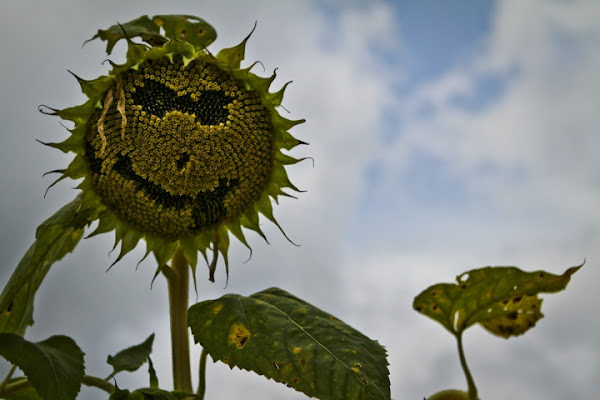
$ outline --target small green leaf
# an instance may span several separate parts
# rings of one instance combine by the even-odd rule
[[[272,288],[247,297],[236,295],[225,295],[219,299],[201,302],[191,307],[188,314],[190,326],[196,342],[201,344],[214,360],[219,360],[229,365],[252,371],[290,386],[312,397],[323,399],[390,399],[390,391],[385,348],[331,315],[280,289]]]
[[[554,275],[544,271],[526,272],[514,267],[487,267],[466,272],[457,277],[457,284],[444,283],[433,285],[421,293],[414,299],[413,308],[443,325],[446,329],[455,335],[459,335],[466,329],[476,323],[480,323],[490,332],[507,338],[511,336],[522,334],[535,325],[538,320],[543,317],[540,310],[542,301],[536,296],[542,292],[552,293],[565,289],[571,276],[584,264],[567,269],[563,275]]]
[[[21,336],[9,333],[0,333],[0,355],[13,364],[19,367],[27,377],[31,385],[41,398],[55,400],[71,400],[75,399],[80,389],[84,374],[84,354],[73,340],[66,336],[53,336],[41,342],[34,343],[26,340]]]
[[[121,351],[113,356],[108,355],[107,363],[113,367],[113,371],[110,376],[113,376],[120,372],[125,371],[133,372],[142,366],[149,358],[149,356],[152,351],[152,346],[154,338],[154,334],[151,334],[143,343],[133,346]]]
[[[33,307],[35,294],[53,263],[61,259],[68,253],[73,250],[83,235],[85,225],[89,222],[89,213],[80,210],[82,195],[80,194],[76,199],[62,208],[37,228],[36,235],[36,241],[32,244],[19,263],[0,295],[0,332],[24,334],[27,327],[33,323]]]
[[[164,29],[167,38],[185,41],[191,44],[197,49],[204,49],[209,45],[216,40],[217,34],[216,30],[208,23],[204,20],[195,16],[185,15],[158,15],[153,17],[153,21]]]

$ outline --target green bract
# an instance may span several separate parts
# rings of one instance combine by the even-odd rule
[[[287,194],[282,189],[298,190],[289,180],[284,166],[301,161],[281,153],[303,143],[289,134],[288,130],[304,120],[291,121],[280,116],[276,109],[281,103],[286,86],[274,94],[268,91],[276,73],[264,79],[240,67],[248,37],[237,46],[222,50],[214,57],[206,48],[216,37],[213,27],[198,18],[183,16],[157,16],[152,19],[145,17],[98,32],[96,36],[108,42],[108,54],[119,39],[127,39],[127,61],[121,65],[113,64],[109,74],[89,81],[77,77],[87,101],[81,105],[61,110],[51,109],[53,114],[74,123],[70,138],[50,146],[77,155],[58,180],[84,178],[79,187],[84,193],[81,208],[94,210],[99,223],[92,235],[116,230],[116,244],[121,243],[119,260],[143,238],[147,241],[147,255],[152,251],[162,267],[180,245],[188,262],[195,268],[198,252],[214,251],[209,276],[213,280],[218,252],[224,256],[226,267],[230,232],[248,247],[241,226],[253,230],[264,237],[258,222],[260,213],[279,226],[272,213],[271,200]],[[131,36],[138,36],[151,46],[132,42]]]

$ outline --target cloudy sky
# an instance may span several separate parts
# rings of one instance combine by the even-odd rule
[[[80,45],[99,29],[146,14],[189,14],[204,17],[220,34],[211,51],[235,45],[259,22],[247,48],[247,63],[260,59],[267,74],[279,67],[275,88],[292,79],[283,103],[291,119],[307,118],[291,132],[311,144],[291,154],[315,158],[288,169],[294,183],[307,191],[296,200],[284,199],[274,212],[287,233],[300,247],[292,246],[268,221],[263,224],[271,245],[250,234],[253,257],[239,243],[231,247],[229,286],[221,265],[214,285],[201,265],[198,271],[198,300],[217,298],[228,292],[248,295],[271,286],[280,287],[328,311],[386,346],[389,356],[393,399],[420,399],[442,389],[466,387],[452,338],[441,326],[411,310],[412,298],[432,283],[451,281],[462,271],[489,265],[516,265],[526,270],[545,269],[555,273],[588,259],[564,293],[544,297],[544,319],[526,336],[503,341],[474,326],[465,336],[466,353],[482,399],[592,399],[600,390],[599,295],[600,229],[600,135],[600,4],[596,1],[324,1],[136,1],[26,0],[0,3],[0,119],[2,123],[0,154],[0,286],[32,242],[36,226],[76,194],[74,182],[61,183],[42,196],[52,177],[41,178],[44,172],[66,166],[71,157],[41,145],[34,140],[59,141],[67,136],[57,119],[37,113],[39,103],[60,109],[81,103],[84,98],[68,69],[89,80],[108,71],[102,42]],[[117,252],[108,255],[114,238],[110,234],[83,241],[74,253],[53,268],[36,299],[35,324],[26,335],[31,341],[57,334],[70,334],[86,353],[87,374],[107,376],[106,356],[156,333],[153,359],[163,387],[171,386],[166,284],[159,280],[149,289],[155,266],[149,260],[134,268],[144,252],[143,244],[106,274]],[[306,397],[262,377],[209,362],[207,398],[301,399]],[[119,387],[147,386],[145,372],[118,376]],[[103,399],[103,392],[84,388],[85,399]],[[122,46],[112,58],[121,61]]]

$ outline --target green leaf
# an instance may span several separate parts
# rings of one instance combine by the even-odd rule
[[[312,397],[323,399],[390,399],[390,393],[386,354],[383,347],[333,316],[278,288],[272,288],[247,297],[239,295],[225,295],[219,299],[201,302],[191,307],[188,314],[190,326],[196,342],[201,344],[214,360],[219,360],[229,365],[252,371],[292,387]]]
[[[152,346],[154,338],[154,334],[151,334],[145,341],[138,345],[133,346],[121,351],[113,356],[108,355],[107,363],[113,367],[113,372],[111,373],[111,377],[122,371],[127,371],[131,372],[135,371],[143,365],[147,361],[152,350]]]
[[[9,333],[0,333],[0,355],[21,369],[27,377],[31,385],[41,398],[55,400],[71,400],[75,399],[80,389],[84,374],[84,354],[73,340],[66,336],[53,336],[41,342],[34,343],[26,340],[21,336]]]
[[[83,235],[84,228],[88,221],[89,213],[79,210],[81,204],[82,194],[62,208],[37,228],[36,239],[20,261],[0,296],[0,332],[24,334],[27,327],[33,323],[33,307],[35,294],[53,263],[61,259],[68,253],[73,250]]]
[[[145,15],[131,21],[125,23],[112,25],[112,26],[105,30],[99,29],[96,34],[92,38],[87,40],[84,44],[97,38],[107,42],[106,53],[111,54],[113,48],[118,41],[125,38],[130,38],[139,37],[144,41],[152,45],[161,45],[167,42],[166,38],[160,34],[160,27],[153,22],[147,15]]]
[[[158,15],[153,17],[153,21],[164,29],[166,37],[175,39],[185,41],[193,45],[197,50],[205,48],[216,40],[217,34],[216,30],[211,25],[201,18],[189,15]]]
[[[476,323],[481,323],[489,332],[506,338],[522,334],[534,326],[537,321],[543,317],[541,313],[541,300],[536,296],[542,292],[552,293],[565,289],[571,277],[582,265],[568,268],[563,275],[554,275],[544,271],[526,272],[514,267],[487,267],[466,272],[457,277],[457,284],[442,283],[434,285],[425,290],[414,299],[413,308],[443,325],[446,329],[455,335],[459,335],[469,327]]]
[[[158,15],[151,18],[145,15],[125,23],[113,25],[105,30],[100,29],[93,37],[85,42],[85,43],[98,38],[107,42],[106,53],[110,54],[118,41],[122,39],[130,39],[138,37],[151,46],[158,47],[163,45],[171,39],[175,39],[187,42],[191,44],[197,49],[202,49],[206,47],[216,39],[217,35],[216,31],[212,26],[202,19],[194,16],[184,15]],[[164,29],[164,36],[161,32],[161,28]]]

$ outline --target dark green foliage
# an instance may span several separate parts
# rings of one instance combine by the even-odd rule
[[[110,376],[113,376],[122,371],[126,371],[133,372],[140,368],[147,360],[152,351],[152,346],[154,338],[154,334],[152,334],[142,343],[125,349],[113,356],[108,355],[107,363],[113,367],[113,371]]]
[[[205,301],[192,306],[189,311],[189,323],[195,338],[213,358],[229,365],[252,371],[292,387],[312,397],[323,399],[390,399],[386,353],[383,347],[335,317],[280,289],[272,288],[247,297],[236,295],[226,295],[217,300]]]
[[[34,343],[26,340],[21,336],[8,333],[0,333],[0,355],[13,364],[19,367],[25,374],[29,382],[39,396],[47,400],[74,400],[79,392],[84,375],[84,354],[71,338],[64,336],[53,336],[41,342]]]

